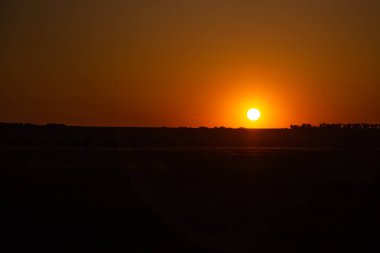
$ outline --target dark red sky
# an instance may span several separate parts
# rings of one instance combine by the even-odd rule
[[[42,123],[53,122],[78,125],[171,126],[285,127],[289,124],[331,122],[380,122],[380,2],[372,0],[355,1],[351,0],[308,1],[304,0],[264,1],[219,0],[127,1],[116,0],[50,1],[35,0],[31,1],[0,1],[0,121]],[[250,107],[258,107],[262,112],[261,120],[253,124],[247,121],[245,114]]]

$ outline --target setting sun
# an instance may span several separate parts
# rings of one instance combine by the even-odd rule
[[[261,115],[260,111],[258,109],[254,108],[253,108],[249,110],[248,109],[247,115],[248,119],[252,121],[255,121],[259,119]]]

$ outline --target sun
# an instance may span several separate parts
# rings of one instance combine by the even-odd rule
[[[261,114],[259,110],[255,108],[251,108],[253,109],[249,109],[247,113],[247,116],[249,120],[254,121],[258,120],[261,116]]]

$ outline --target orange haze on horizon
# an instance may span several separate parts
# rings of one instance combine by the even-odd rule
[[[162,126],[215,127],[282,128],[294,124],[308,123],[359,122],[380,123],[380,17],[380,1],[331,0],[310,2],[302,0],[270,1],[200,1],[125,1],[111,0],[106,2],[85,0],[79,1],[7,1],[0,2],[0,122],[27,122],[41,124],[51,122],[76,125],[117,126]],[[252,123],[245,115],[250,108],[259,108],[262,118]]]

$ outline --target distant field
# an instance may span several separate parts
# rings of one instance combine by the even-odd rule
[[[204,128],[164,128],[114,127],[76,127],[56,125],[41,126],[18,124],[0,124],[0,147],[83,147],[131,148],[206,147],[251,147],[290,148],[380,148],[380,128],[308,128],[286,129],[256,129]]]
[[[2,210],[2,230],[8,235],[4,239],[14,252],[24,252],[30,249],[46,252],[66,252],[71,251],[94,252],[379,252],[379,242],[377,234],[379,230],[378,215],[380,207],[378,198],[380,153],[378,149],[306,148],[156,148],[26,147],[0,148],[1,184],[7,188],[2,197],[5,206]]]

